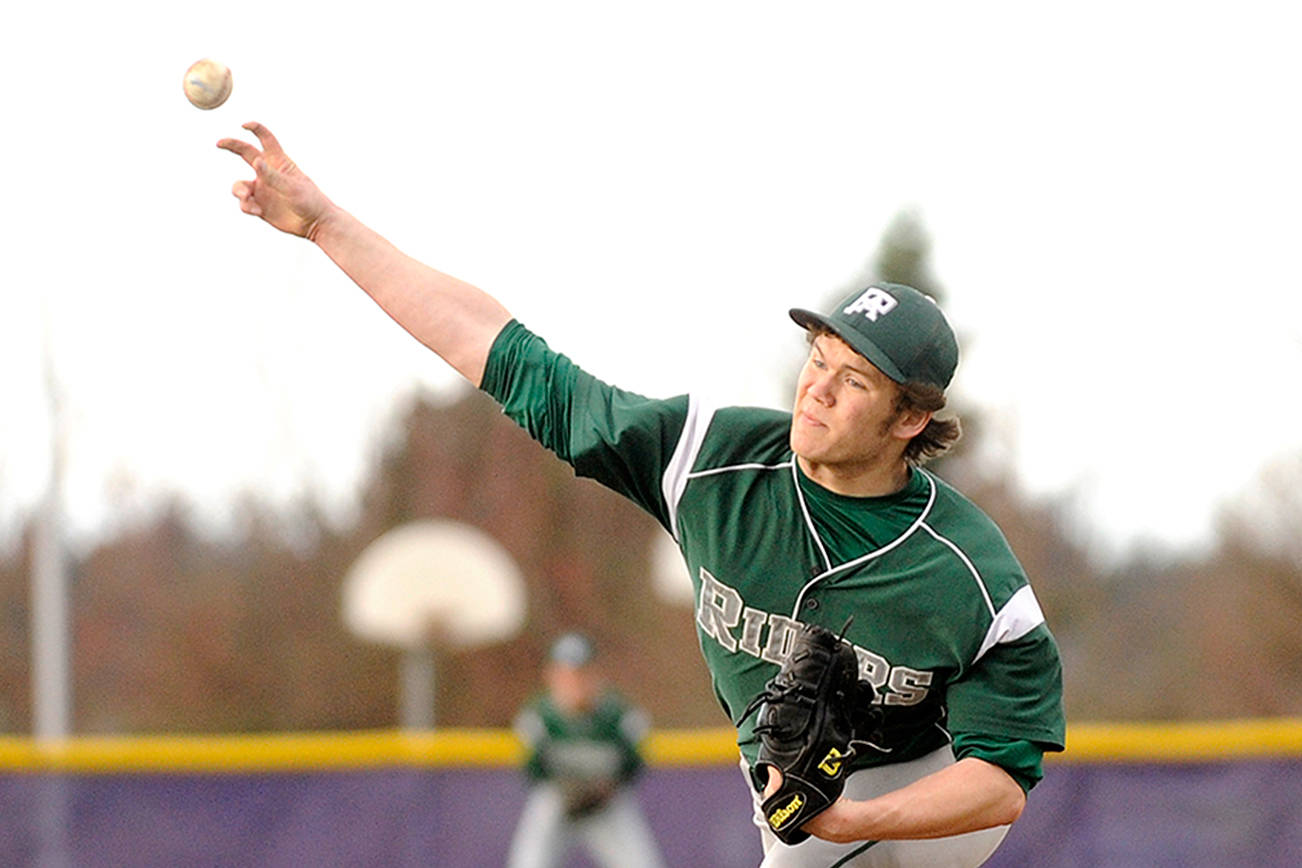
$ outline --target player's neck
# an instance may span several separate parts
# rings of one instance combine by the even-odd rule
[[[910,466],[902,459],[878,463],[818,463],[797,455],[800,470],[807,478],[824,488],[838,494],[856,497],[877,497],[893,494],[903,489],[910,479]]]

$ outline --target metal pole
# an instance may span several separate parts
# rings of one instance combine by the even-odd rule
[[[62,521],[60,497],[62,457],[57,455],[52,462],[50,486],[34,534],[31,619],[33,642],[32,654],[33,732],[36,741],[46,744],[62,741],[70,734],[69,646],[67,572],[61,529]],[[61,450],[56,442],[56,452]]]
[[[45,323],[44,366],[50,409],[50,473],[45,497],[37,520],[33,540],[31,594],[33,735],[38,748],[53,756],[71,732],[71,705],[67,563],[63,529],[63,481],[66,453],[66,433],[60,388],[55,375],[47,314]],[[68,781],[57,771],[45,775],[36,800],[38,846],[37,863],[41,868],[63,868],[71,864]]]
[[[63,493],[67,443],[62,390],[56,374],[49,311],[47,306],[43,312],[43,369],[49,408],[49,474],[45,495],[35,528],[33,544],[31,590],[33,733],[38,742],[45,744],[66,739],[70,732],[69,646],[67,568],[63,528]]]
[[[401,728],[410,731],[420,731],[433,729],[435,720],[434,712],[435,690],[435,669],[434,650],[428,646],[418,646],[405,649],[402,656],[400,673],[399,722]]]

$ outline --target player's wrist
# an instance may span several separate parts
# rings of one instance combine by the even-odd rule
[[[317,214],[306,221],[304,237],[313,243],[325,248],[332,238],[336,238],[342,234],[343,225],[347,220],[349,215],[322,194],[323,204]]]
[[[847,799],[842,796],[832,806],[809,822],[804,828],[814,836],[833,843],[849,843],[873,838],[872,830],[868,826],[867,803]]]

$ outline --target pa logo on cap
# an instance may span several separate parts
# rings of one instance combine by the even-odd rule
[[[885,315],[897,306],[898,302],[896,298],[881,288],[873,286],[867,289],[842,311],[845,315],[853,315],[861,312],[869,321],[876,322],[879,316]]]

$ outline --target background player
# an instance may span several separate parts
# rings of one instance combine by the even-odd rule
[[[584,635],[569,632],[553,643],[543,674],[545,690],[518,714],[514,729],[529,748],[525,769],[532,785],[511,845],[509,868],[547,868],[558,865],[571,847],[578,843],[607,868],[657,868],[664,863],[629,785],[644,767],[638,748],[648,729],[647,717],[607,685],[595,665],[593,647]]]
[[[1041,776],[1041,754],[1064,746],[1058,652],[1022,570],[993,523],[961,495],[917,466],[953,443],[958,426],[934,418],[958,360],[954,335],[935,304],[908,287],[873,286],[849,298],[828,316],[797,310],[792,314],[813,336],[791,413],[745,408],[712,409],[685,395],[659,402],[609,387],[553,351],[488,294],[408,257],[330,200],[292,163],[266,127],[250,124],[262,147],[228,138],[218,145],[242,156],[258,174],[232,187],[243,211],[317,244],[400,325],[500,402],[508,414],[576,470],[625,495],[653,515],[679,543],[696,588],[698,637],[722,707],[737,726],[745,764],[754,765],[753,724],[741,712],[776,669],[793,624],[801,619],[840,631],[849,613],[858,615],[847,634],[886,718],[880,752],[856,756],[844,798],[803,827],[817,837],[792,847],[765,838],[767,866],[975,865],[989,855],[1025,805],[1025,794]]]

